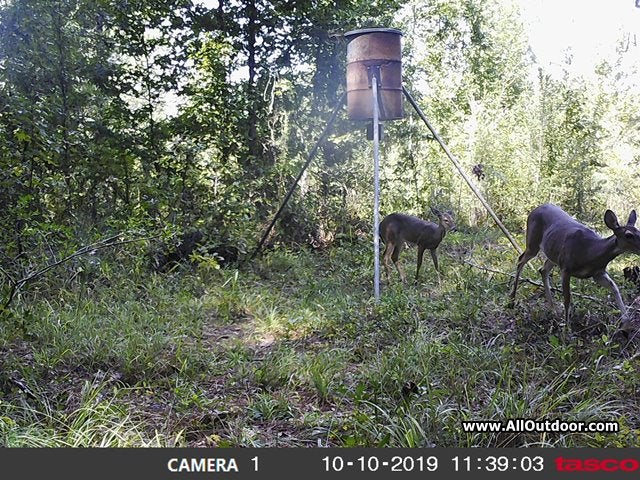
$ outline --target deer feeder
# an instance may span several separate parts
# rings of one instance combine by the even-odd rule
[[[396,29],[386,28],[368,28],[348,32],[343,35],[347,40],[347,95],[348,115],[350,120],[373,120],[373,110],[371,89],[373,76],[377,78],[378,88],[379,121],[392,120],[403,118],[403,98],[401,56],[401,40],[402,32]]]
[[[402,31],[390,28],[368,28],[346,32],[343,35],[347,41],[347,87],[335,108],[327,125],[308,155],[307,159],[253,253],[251,259],[259,252],[276,222],[292,195],[304,172],[316,154],[320,145],[325,141],[331,127],[335,121],[346,96],[347,100],[349,120],[369,121],[368,132],[369,139],[373,141],[374,176],[373,227],[374,261],[374,294],[377,302],[380,297],[379,279],[380,275],[379,254],[379,201],[380,197],[379,178],[379,145],[382,135],[381,121],[402,119],[404,115],[403,108],[403,96],[408,100],[432,134],[431,138],[436,140],[469,186],[513,245],[518,253],[522,255],[522,250],[495,214],[480,192],[466,174],[460,163],[452,154],[411,95],[402,84],[401,45]]]
[[[374,172],[373,231],[374,257],[374,296],[377,303],[380,298],[379,231],[379,142],[382,137],[382,121],[399,119],[403,117],[403,96],[401,58],[401,32],[395,29],[383,28],[367,28],[348,32],[344,34],[347,41],[347,102],[349,119],[370,121],[368,132],[368,138],[373,141]]]

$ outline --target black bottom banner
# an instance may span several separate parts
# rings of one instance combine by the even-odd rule
[[[83,479],[149,479],[226,478],[240,480],[275,478],[279,480],[298,479],[308,476],[324,479],[342,478],[357,479],[428,479],[474,478],[482,474],[505,479],[522,476],[541,479],[586,478],[582,475],[587,472],[589,478],[638,478],[640,474],[640,449],[558,449],[548,448],[462,449],[454,448],[408,449],[329,448],[291,449],[203,449],[6,449],[0,449],[1,478],[14,479],[35,479],[62,478],[66,480]]]

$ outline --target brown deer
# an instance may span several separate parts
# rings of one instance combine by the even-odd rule
[[[551,269],[557,265],[560,269],[564,302],[565,324],[569,322],[571,301],[570,278],[593,278],[597,284],[609,288],[620,311],[625,314],[626,308],[616,284],[606,272],[607,265],[619,255],[628,252],[640,254],[640,231],[635,228],[636,216],[635,210],[631,211],[626,225],[620,226],[617,217],[611,210],[606,210],[604,217],[605,225],[614,232],[610,237],[604,238],[569,215],[559,207],[551,204],[544,204],[534,209],[528,216],[526,235],[526,250],[519,256],[514,284],[510,297],[513,304],[518,286],[519,277],[525,264],[542,250],[546,257],[546,261],[540,270],[548,304],[552,307],[552,298],[549,278]]]
[[[416,280],[418,280],[423,258],[424,250],[429,249],[436,270],[439,274],[439,269],[436,250],[447,232],[455,228],[455,223],[451,213],[443,212],[431,207],[431,211],[439,220],[438,224],[426,221],[417,217],[399,213],[393,213],[387,216],[381,221],[379,229],[380,236],[385,244],[383,256],[387,277],[390,281],[391,276],[389,258],[391,258],[397,269],[402,281],[406,283],[406,277],[399,263],[399,257],[405,242],[416,244],[418,248],[416,275]]]

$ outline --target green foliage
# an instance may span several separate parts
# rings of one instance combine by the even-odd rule
[[[250,251],[288,189],[342,92],[345,42],[339,33],[366,25],[395,26],[403,30],[405,82],[468,173],[479,164],[485,173],[477,182],[499,217],[510,227],[519,229],[527,212],[540,201],[556,201],[584,220],[599,220],[603,207],[613,205],[626,209],[637,198],[633,174],[624,185],[605,181],[635,171],[638,146],[633,134],[637,108],[620,62],[601,62],[596,82],[568,77],[556,79],[541,69],[536,79],[529,74],[536,61],[529,54],[517,11],[498,2],[372,2],[331,3],[247,1],[232,5],[222,2],[211,11],[188,0],[172,0],[153,5],[71,0],[60,2],[5,2],[0,10],[1,65],[0,92],[4,107],[0,113],[2,144],[0,149],[3,267],[14,278],[23,267],[11,262],[22,255],[45,258],[40,231],[65,231],[66,239],[47,239],[50,254],[71,246],[70,238],[85,240],[108,229],[143,228],[151,233],[171,225],[180,230],[196,227],[206,231],[214,244],[236,245],[243,256]],[[362,132],[341,114],[276,227],[269,244],[325,246],[369,233],[372,190],[371,149],[362,147]],[[410,108],[405,121],[387,124],[387,139],[383,142],[382,211],[402,210],[426,216],[430,204],[452,209],[465,224],[490,225],[488,217]]]
[[[578,294],[605,299],[602,289],[585,281],[575,284],[576,326],[562,330],[555,324],[562,308],[547,312],[544,304],[533,299],[539,288],[523,283],[517,310],[506,310],[510,276],[517,255],[505,249],[501,239],[459,232],[441,245],[442,279],[428,267],[418,285],[383,282],[381,303],[372,303],[370,247],[364,243],[345,243],[330,255],[280,249],[264,256],[247,269],[179,270],[170,275],[148,277],[144,272],[136,276],[121,259],[107,268],[109,284],[95,284],[91,290],[79,282],[47,298],[20,296],[12,310],[27,327],[28,335],[3,323],[0,423],[1,442],[13,446],[373,446],[396,447],[631,446],[637,444],[635,414],[638,373],[633,360],[638,346],[618,335],[608,302],[592,301]],[[562,434],[534,432],[472,433],[462,430],[463,420],[507,420],[513,418],[555,419],[585,421],[617,419],[622,429],[619,434]],[[610,271],[615,278],[622,276],[618,263]],[[406,268],[413,264],[413,255],[406,255]],[[470,245],[471,251],[461,252],[459,245]]]
[[[500,218],[510,227],[520,229],[528,212],[539,203],[550,201],[558,203],[583,220],[599,221],[606,206],[619,205],[625,209],[638,202],[634,179],[619,185],[613,193],[608,178],[621,178],[621,168],[632,168],[628,143],[634,135],[621,134],[634,128],[619,115],[627,109],[631,98],[625,84],[631,73],[619,69],[625,53],[621,50],[614,76],[610,64],[605,62],[599,67],[595,81],[569,76],[556,78],[539,66],[528,52],[517,11],[498,2],[443,2],[413,2],[401,10],[398,20],[405,35],[405,81],[429,118]],[[442,204],[452,208],[471,225],[485,225],[490,220],[434,141],[427,141],[427,132],[419,120],[409,111],[409,122],[394,124],[391,136],[400,140],[384,152],[382,199],[384,211],[405,210],[424,216],[429,204]],[[475,166],[482,166],[482,176],[473,177],[472,172]],[[538,76],[530,75],[537,66]],[[615,137],[623,143],[611,142]]]
[[[179,446],[183,444],[182,433],[178,433],[177,438],[166,438],[157,433],[149,435],[145,430],[146,426],[141,422],[133,420],[125,409],[114,401],[118,394],[111,399],[105,399],[105,384],[91,384],[87,382],[80,393],[81,397],[77,406],[63,416],[58,412],[47,409],[43,411],[30,406],[19,408],[5,401],[0,401],[0,410],[4,414],[0,419],[0,442],[4,447],[19,448],[76,448],[80,447],[109,448],[138,447]]]

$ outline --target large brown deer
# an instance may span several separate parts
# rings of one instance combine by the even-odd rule
[[[439,274],[439,269],[436,250],[447,232],[455,228],[455,223],[451,213],[443,212],[431,207],[431,211],[438,219],[438,224],[426,221],[417,217],[399,213],[393,213],[385,217],[380,224],[379,230],[381,238],[385,244],[383,256],[388,279],[391,278],[389,259],[391,258],[403,282],[406,282],[406,277],[399,263],[399,256],[406,242],[416,244],[418,248],[416,275],[416,280],[418,280],[425,249],[429,250],[436,270]]]
[[[552,307],[552,298],[549,278],[551,269],[556,265],[560,268],[564,305],[565,321],[568,326],[570,315],[571,295],[570,288],[570,278],[593,278],[597,284],[609,288],[620,311],[625,314],[626,308],[616,284],[606,272],[607,265],[619,255],[628,252],[640,254],[640,231],[635,228],[636,212],[632,210],[625,225],[621,226],[614,212],[606,209],[604,220],[607,227],[613,231],[613,235],[604,238],[572,217],[556,205],[544,204],[532,210],[527,219],[526,242],[526,250],[519,256],[514,284],[510,297],[513,305],[521,272],[526,263],[538,254],[541,248],[547,259],[540,270],[548,303]]]

